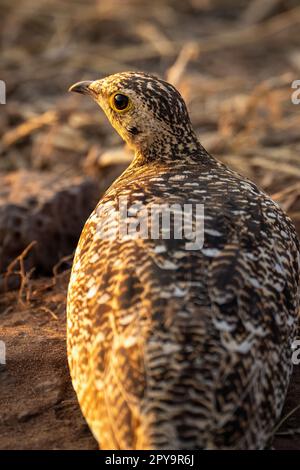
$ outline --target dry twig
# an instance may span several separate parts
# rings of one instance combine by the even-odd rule
[[[32,248],[36,245],[37,241],[32,241],[22,252],[19,256],[12,261],[8,266],[4,277],[5,283],[5,290],[8,291],[8,279],[11,275],[16,274],[14,275],[19,275],[20,279],[20,286],[18,296],[18,302],[24,306],[30,302],[30,296],[31,292],[29,280],[34,269],[33,267],[29,272],[26,272],[25,265],[24,261],[27,255]],[[25,298],[26,302],[23,301],[24,293],[27,286],[28,288],[25,294]],[[19,270],[13,270],[19,262]]]

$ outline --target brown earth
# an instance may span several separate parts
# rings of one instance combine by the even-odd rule
[[[218,158],[253,180],[283,206],[293,220],[300,235],[300,105],[291,104],[292,81],[300,78],[300,8],[297,0],[272,0],[265,2],[254,0],[156,0],[150,1],[92,0],[72,2],[72,9],[68,0],[0,0],[1,80],[5,80],[7,88],[7,105],[1,105],[0,130],[0,339],[6,342],[7,364],[0,366],[0,449],[96,449],[97,445],[83,420],[71,385],[66,362],[65,339],[65,298],[72,254],[85,219],[102,192],[126,166],[131,157],[94,103],[66,92],[70,84],[82,79],[92,79],[115,72],[131,69],[140,69],[160,75],[175,84],[186,99],[195,128],[204,146]],[[279,449],[300,449],[300,410],[293,411],[300,403],[300,367],[296,366],[282,417],[292,414],[278,431],[273,446]]]
[[[97,444],[91,435],[87,426],[80,412],[75,394],[71,385],[66,360],[65,325],[65,292],[67,275],[57,279],[57,284],[54,288],[48,279],[35,281],[32,286],[32,296],[28,306],[17,301],[14,294],[9,296],[9,307],[3,310],[1,321],[2,327],[1,339],[5,341],[7,354],[6,360],[8,364],[0,366],[1,390],[0,404],[1,416],[0,423],[1,449],[97,449]]]

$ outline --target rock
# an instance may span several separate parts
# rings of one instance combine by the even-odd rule
[[[53,267],[64,256],[71,254],[75,248],[83,226],[90,213],[95,206],[99,197],[99,185],[92,179],[85,177],[78,177],[62,175],[58,176],[54,174],[23,170],[5,175],[0,176],[0,272],[5,272],[9,264],[32,242],[37,241],[26,257],[26,270],[33,268],[38,272],[50,274]]]

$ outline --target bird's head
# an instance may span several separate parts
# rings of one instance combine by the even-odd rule
[[[140,153],[148,156],[165,154],[175,158],[184,152],[188,153],[194,149],[198,143],[192,127],[185,103],[179,92],[170,84],[151,75],[134,72],[124,72],[93,81],[87,81],[79,82],[70,87],[70,91],[90,95],[102,108],[112,125],[131,148]]]

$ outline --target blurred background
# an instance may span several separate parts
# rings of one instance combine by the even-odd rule
[[[11,368],[3,374],[0,408],[5,409],[0,426],[0,448],[94,448],[95,444],[82,419],[70,385],[65,360],[64,325],[65,297],[72,255],[84,222],[105,189],[129,163],[131,155],[92,100],[66,92],[70,85],[84,79],[93,80],[119,71],[140,70],[153,73],[173,83],[185,97],[200,142],[216,157],[256,182],[288,212],[300,232],[300,106],[292,103],[292,82],[300,78],[300,0],[184,0],[0,0],[0,79],[6,82],[6,104],[0,105],[0,301],[2,333],[13,346],[9,351]],[[296,430],[299,426],[300,415],[292,414],[287,427],[275,441],[277,448],[300,448]],[[300,401],[300,377],[295,377],[287,404],[290,410]],[[20,358],[26,362],[26,367],[20,367]]]

